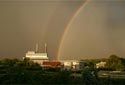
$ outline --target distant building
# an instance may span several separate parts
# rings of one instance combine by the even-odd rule
[[[84,62],[83,61],[75,60],[65,60],[53,61],[55,60],[51,61],[50,61],[47,55],[47,46],[45,43],[45,51],[43,53],[39,52],[38,51],[38,44],[36,44],[36,51],[29,51],[27,52],[25,57],[23,58],[27,58],[34,62],[39,64],[44,68],[52,68],[61,67],[62,69],[73,70],[80,70],[84,68]]]
[[[45,52],[44,53],[38,52],[38,45],[36,45],[36,52],[34,51],[28,51],[26,54],[25,58],[28,58],[34,62],[39,64],[42,65],[43,63],[43,61],[48,61],[49,59],[47,55],[46,43],[45,45]]]
[[[77,60],[61,60],[61,61],[63,65],[63,69],[72,70],[70,69],[75,70],[79,70],[80,69],[79,66],[79,61]]]
[[[105,67],[106,63],[107,62],[101,62],[103,61],[100,62],[96,64],[96,68],[98,68]]]
[[[58,67],[59,68],[63,66],[63,64],[61,62],[57,61],[43,61],[42,67],[47,68],[57,68]]]
[[[82,70],[83,70],[85,66],[85,62],[83,61],[79,61],[79,69]]]

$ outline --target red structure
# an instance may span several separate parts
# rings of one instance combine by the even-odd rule
[[[62,63],[58,61],[44,61],[43,63],[43,67],[61,67],[62,65]]]

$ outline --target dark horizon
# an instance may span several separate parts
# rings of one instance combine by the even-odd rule
[[[39,51],[43,52],[44,48],[44,43],[47,43],[48,47],[47,46],[48,56],[51,59],[56,59],[58,54],[58,59],[82,59],[89,58],[87,59],[96,58],[104,58],[108,57],[112,54],[115,54],[121,57],[125,57],[124,51],[125,49],[125,28],[124,30],[125,24],[124,25],[125,19],[125,1],[123,0],[119,1],[117,0],[113,1],[113,0],[109,1],[101,0],[102,1],[94,0],[50,0],[52,1],[48,0],[47,1],[43,0],[36,0],[38,1],[32,0],[5,0],[7,1],[0,0],[0,40],[0,58],[18,58],[20,59],[25,56],[25,53],[30,50],[35,50],[35,46],[37,42],[40,46]]]

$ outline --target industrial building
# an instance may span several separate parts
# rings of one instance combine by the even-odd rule
[[[47,53],[37,53],[33,51],[28,51],[26,54],[26,58],[28,58],[34,62],[39,64],[42,65],[43,63],[43,61],[48,61]]]
[[[32,61],[39,64],[44,68],[57,68],[58,67],[69,70],[71,69],[74,70],[78,70],[83,69],[84,65],[84,62],[83,61],[75,60],[62,60],[56,61],[58,60],[52,60],[50,61],[47,55],[47,44],[45,44],[45,49],[43,53],[42,52],[38,52],[38,44],[36,44],[36,51],[28,51],[26,54],[25,58],[28,58]]]
[[[47,55],[47,44],[45,44],[45,49],[43,53],[42,52],[38,52],[38,44],[36,44],[36,51],[28,51],[26,54],[25,58],[28,58],[32,61],[41,65],[42,66],[43,65],[43,61],[49,61],[49,59]]]

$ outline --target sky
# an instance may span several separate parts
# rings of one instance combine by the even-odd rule
[[[20,59],[25,56],[25,53],[30,50],[35,50],[35,46],[38,42],[39,46],[39,52],[43,52],[44,50],[44,43],[47,43],[47,47],[48,55],[50,59],[71,59],[104,58],[109,57],[109,55],[114,54],[115,54],[121,57],[125,57],[124,51],[125,49],[125,37],[124,39],[125,33],[125,0],[85,0],[32,0],[0,0],[0,58],[18,58]]]

